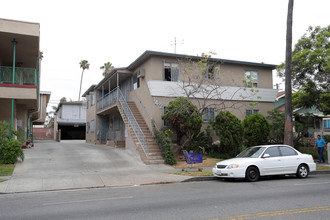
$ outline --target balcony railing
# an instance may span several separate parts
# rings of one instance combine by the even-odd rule
[[[110,105],[111,105],[118,101],[117,94],[117,88],[116,88],[109,93],[100,98],[97,103],[97,110],[100,110],[109,106]]]
[[[26,85],[37,85],[37,74],[36,69],[32,68],[29,68],[15,67],[15,79],[13,84],[13,67],[0,66],[0,84],[7,84]]]

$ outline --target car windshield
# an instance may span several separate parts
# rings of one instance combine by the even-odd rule
[[[251,147],[253,148],[248,148],[246,149],[236,156],[236,158],[256,158],[260,156],[261,154],[265,149],[265,147]]]

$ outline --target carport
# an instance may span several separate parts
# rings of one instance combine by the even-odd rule
[[[86,124],[84,123],[66,123],[60,122],[62,123],[58,123],[58,129],[62,130],[61,131],[61,140],[85,140],[86,128]]]

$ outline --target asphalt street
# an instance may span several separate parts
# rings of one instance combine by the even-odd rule
[[[232,181],[216,180],[153,185],[117,187],[109,187],[97,189],[66,190],[49,192],[40,192],[9,194],[0,194],[0,219],[88,219],[268,219],[288,219],[292,220],[317,219],[324,220],[329,219],[330,213],[330,174],[315,174],[306,179],[300,179],[293,177],[280,177],[264,178],[257,182],[252,183],[241,180]]]

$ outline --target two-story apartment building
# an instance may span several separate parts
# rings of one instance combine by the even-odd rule
[[[83,95],[87,100],[87,113],[86,142],[124,146],[133,152],[137,152],[145,163],[157,163],[162,161],[158,147],[154,142],[152,135],[153,124],[159,129],[167,126],[161,118],[169,102],[180,96],[189,97],[194,104],[201,110],[205,123],[214,119],[217,111],[224,110],[229,110],[242,120],[247,114],[260,113],[266,115],[268,110],[273,109],[277,91],[273,89],[272,76],[272,71],[277,66],[268,64],[219,59],[202,56],[192,56],[152,51],[146,51],[127,67],[114,69],[96,85],[92,85]]]
[[[42,124],[46,118],[43,115],[47,101],[51,93],[44,94],[45,99],[41,98],[40,89],[40,65],[39,52],[40,30],[40,24],[6,19],[0,19],[0,121],[6,121],[16,130],[22,133],[22,136],[28,139],[32,139],[32,128],[33,124]],[[41,103],[42,99],[45,102]]]

